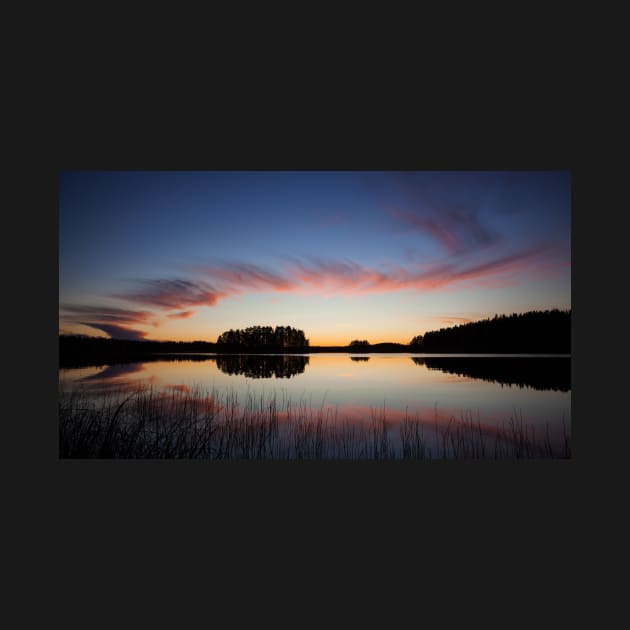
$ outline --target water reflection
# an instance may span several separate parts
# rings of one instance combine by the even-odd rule
[[[310,357],[299,355],[216,355],[217,367],[223,372],[231,375],[240,374],[252,378],[290,378],[297,374],[303,373]]]
[[[162,355],[143,362],[60,370],[60,430],[65,456],[165,457],[205,457],[216,460],[261,457],[284,459],[314,458],[379,459],[383,457],[428,458],[541,458],[570,456],[571,411],[570,358],[525,357],[415,356],[408,354],[373,354],[366,356],[326,353],[311,355]],[[109,422],[118,411],[115,432],[108,431]]]
[[[109,381],[135,373],[143,371],[146,368],[140,363],[134,363],[132,364],[117,364],[108,366],[100,372],[81,378],[80,381],[99,381],[104,382]]]
[[[448,373],[480,379],[501,384],[516,385],[520,387],[528,387],[539,390],[550,390],[568,392],[571,388],[571,382],[570,357],[494,357],[412,357],[413,362],[418,365],[422,365],[431,370],[439,370]]]

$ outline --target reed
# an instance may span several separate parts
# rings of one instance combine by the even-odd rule
[[[549,424],[543,432],[528,424],[516,410],[510,418],[497,426],[490,426],[468,412],[445,422],[438,420],[437,407],[433,419],[412,416],[406,411],[402,420],[392,421],[385,406],[371,410],[369,417],[359,421],[343,416],[336,407],[315,406],[309,401],[248,394],[241,401],[234,391],[205,390],[199,386],[165,392],[148,385],[142,385],[130,392],[108,391],[97,394],[88,390],[77,389],[59,394],[59,457],[64,458],[114,458],[240,460],[407,460],[548,459],[571,457],[569,434],[563,419],[563,437],[552,439]]]

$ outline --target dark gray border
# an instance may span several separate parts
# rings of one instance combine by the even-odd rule
[[[455,573],[469,558],[477,571],[488,565],[508,580],[529,568],[535,570],[540,587],[552,565],[556,579],[565,579],[575,547],[568,546],[568,533],[578,526],[578,501],[595,468],[588,466],[597,446],[605,446],[606,435],[594,422],[617,422],[618,416],[602,418],[601,401],[588,392],[605,390],[606,371],[588,368],[598,357],[599,341],[590,335],[606,297],[597,279],[604,274],[595,251],[608,247],[603,228],[610,208],[596,207],[598,227],[592,225],[593,193],[586,192],[590,172],[576,165],[577,145],[559,110],[542,127],[524,112],[516,119],[461,119],[461,112],[440,116],[440,125],[419,115],[419,123],[397,126],[393,116],[375,132],[375,121],[345,116],[333,130],[316,117],[283,123],[282,133],[264,117],[231,116],[232,125],[218,125],[216,111],[205,128],[180,117],[175,129],[147,116],[148,108],[121,130],[105,116],[74,118],[77,112],[56,121],[53,141],[44,144],[46,163],[25,192],[28,202],[22,225],[38,255],[30,257],[24,312],[34,354],[18,366],[35,376],[21,379],[16,387],[18,406],[10,416],[25,426],[26,453],[16,449],[23,473],[19,480],[24,520],[46,521],[48,548],[38,546],[44,559],[99,577],[102,569],[119,579],[127,572],[124,561],[142,565],[139,574],[150,579],[155,563],[180,572],[190,564],[240,558],[242,573],[259,567],[256,549],[273,550],[270,568],[308,564],[335,573],[335,563],[351,562],[354,571],[374,559],[392,558],[392,567],[404,568],[412,559],[417,570],[451,567]],[[107,461],[58,461],[56,443],[58,282],[56,181],[59,169],[93,169],[410,169],[484,169],[571,170],[573,182],[572,265],[573,351],[572,428],[574,460],[558,462],[402,463],[238,463]],[[558,584],[556,593],[561,599],[566,585]]]

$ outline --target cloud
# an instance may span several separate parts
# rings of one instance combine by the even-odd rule
[[[166,315],[167,318],[172,319],[185,319],[190,317],[195,312],[188,310],[190,311],[184,311]]]
[[[62,307],[61,319],[65,322],[77,323],[104,332],[112,338],[135,340],[143,339],[147,333],[131,327],[139,325],[144,325],[154,316],[151,312],[111,307],[107,307],[79,305],[66,305]]]
[[[297,287],[311,289],[338,290],[360,292],[382,285],[392,279],[387,273],[368,268],[349,260],[342,261],[332,260],[311,259],[307,262],[294,259],[288,272]]]
[[[437,263],[429,265],[415,265],[406,267],[394,266],[381,270],[365,267],[351,261],[326,261],[294,262],[288,274],[298,281],[297,288],[339,291],[354,293],[377,293],[409,289],[426,290],[435,290],[455,283],[479,281],[501,274],[525,271],[532,267],[534,261],[546,248],[538,247],[495,257],[483,263]]]
[[[246,288],[261,290],[287,291],[293,289],[295,284],[291,279],[257,265],[240,262],[230,262],[220,265],[205,267],[197,270],[210,276],[220,286],[226,286],[229,292],[239,291]]]
[[[417,210],[413,212],[396,208],[389,209],[391,216],[407,229],[415,230],[428,235],[438,242],[452,255],[459,255],[490,247],[502,241],[502,237],[485,226],[475,210],[459,208],[450,205],[437,212],[429,209]]]
[[[444,262],[386,265],[381,268],[369,267],[348,259],[285,258],[282,271],[249,263],[232,261],[194,269],[204,276],[196,280],[171,278],[138,281],[138,290],[112,296],[164,310],[179,310],[165,315],[167,319],[186,319],[195,312],[191,307],[214,306],[222,299],[248,292],[290,292],[299,294],[336,293],[351,295],[391,292],[405,290],[431,291],[462,283],[489,286],[515,285],[519,282],[519,274],[534,273],[545,262],[542,258],[551,248],[540,246],[523,250],[504,253],[481,262],[478,257],[454,258]],[[65,320],[86,325],[120,339],[142,339],[147,335],[136,327],[154,322],[157,314],[143,310],[80,306],[65,307]],[[478,243],[485,242],[490,238],[482,231],[474,237]]]
[[[166,314],[167,319],[184,319],[193,315],[192,306],[214,306],[220,298],[237,293],[238,277],[235,277],[229,292],[220,292],[202,280],[195,281],[177,278],[159,279],[145,279],[136,281],[138,288],[122,294],[115,294],[110,297],[163,310],[178,310],[178,312]],[[77,323],[103,331],[112,338],[125,339],[143,339],[148,334],[137,329],[136,325],[160,325],[154,312],[113,307],[71,305],[63,307],[61,317],[64,321]]]
[[[147,311],[142,311],[105,306],[65,305],[61,309],[65,314],[65,318],[74,321],[88,317],[100,322],[115,322],[121,324],[129,323],[132,324],[146,321],[154,315]]]
[[[470,262],[470,258],[448,262],[438,262],[429,264],[391,265],[381,268],[368,267],[351,260],[308,258],[285,258],[285,266],[281,272],[249,263],[230,262],[196,269],[207,276],[215,288],[213,301],[207,305],[214,305],[220,298],[238,295],[247,291],[311,293],[324,292],[352,294],[382,293],[410,289],[429,291],[464,282],[482,284],[496,281],[496,277],[536,270],[535,261],[546,251],[546,247],[536,247],[495,256],[483,262]],[[192,282],[186,282],[183,299],[191,292],[195,293]],[[519,278],[511,278],[510,283],[515,284]],[[197,291],[201,292],[204,285],[200,284]],[[176,296],[172,293],[171,298],[176,302]]]
[[[452,278],[454,281],[480,277],[500,273],[499,272],[520,270],[528,266],[538,255],[543,253],[548,248],[541,246],[510,254],[470,267],[461,269],[453,274]]]
[[[192,306],[214,306],[223,295],[211,286],[201,282],[195,282],[183,279],[150,279],[136,281],[143,287],[137,291],[113,295],[115,297],[164,309],[177,309],[182,310]]]
[[[104,332],[114,339],[137,340],[141,340],[145,338],[147,334],[146,332],[131,329],[124,327],[111,324],[106,324],[95,322],[78,322],[83,325],[91,327]]]

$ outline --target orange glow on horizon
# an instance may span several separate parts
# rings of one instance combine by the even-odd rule
[[[367,339],[372,346],[381,343],[391,343],[408,344],[413,336],[422,332],[415,332],[407,335],[393,334],[387,337],[382,335],[371,337],[366,333],[358,333],[353,335],[319,336],[309,336],[308,330],[304,330],[306,337],[309,341],[309,345],[317,347],[326,346],[348,346],[353,339]],[[144,340],[151,341],[193,342],[198,341],[216,343],[218,337],[224,330],[219,331],[215,334],[210,334],[206,331],[197,329],[177,334],[173,334],[153,328],[147,331],[147,335]],[[58,334],[85,335],[96,337],[109,337],[101,331],[82,325],[66,325]]]

